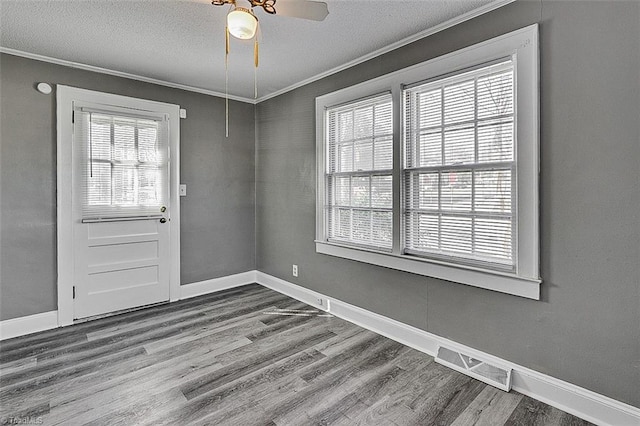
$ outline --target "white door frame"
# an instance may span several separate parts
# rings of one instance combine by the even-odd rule
[[[170,302],[179,300],[180,296],[180,204],[179,199],[180,131],[179,106],[171,104],[134,98],[60,85],[57,85],[56,91],[57,97],[57,256],[58,326],[74,324],[74,305],[73,294],[74,268],[72,228],[72,192],[73,184],[72,163],[73,105],[74,101],[95,103],[166,113],[169,117],[170,177],[171,228],[170,233]]]

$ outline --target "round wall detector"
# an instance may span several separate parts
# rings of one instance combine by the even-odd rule
[[[48,95],[49,94],[52,92],[52,87],[50,84],[43,82],[41,82],[37,84],[37,89],[40,93]]]

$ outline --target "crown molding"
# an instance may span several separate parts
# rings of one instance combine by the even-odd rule
[[[301,81],[297,83],[264,96],[258,97],[256,103],[262,102],[324,78],[394,50],[452,27],[516,1],[517,0],[496,0],[492,2],[449,20],[423,31],[391,44],[339,66]]]
[[[511,3],[517,0],[496,0],[492,2],[430,28],[420,32],[353,60],[284,88],[255,99],[251,99],[234,95],[227,95],[223,93],[192,86],[161,80],[134,74],[61,59],[0,46],[0,52],[12,55],[73,68],[100,73],[168,87],[223,98],[227,97],[231,100],[252,104],[256,104],[278,96],[329,76],[404,46],[421,39],[442,31]]]
[[[226,94],[219,92],[209,90],[187,85],[175,83],[134,74],[85,64],[51,57],[0,46],[0,53],[12,55],[68,67],[88,71],[115,76],[177,89],[218,97],[225,98]],[[229,95],[227,99],[246,103],[255,104],[256,100],[233,95]]]

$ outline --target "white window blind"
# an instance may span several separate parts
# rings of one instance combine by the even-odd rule
[[[537,24],[527,27],[316,98],[316,144],[317,166],[316,217],[316,252],[324,254],[534,299],[540,298],[539,251],[539,52]],[[388,125],[378,118],[388,113]]]
[[[405,157],[403,173],[404,185],[404,253],[461,263],[480,264],[484,267],[511,271],[515,270],[516,224],[516,186],[514,90],[514,63],[510,59],[407,88],[403,91],[405,114]]]
[[[392,180],[393,158],[393,140],[392,99],[390,93],[329,108],[326,113],[328,149],[325,179],[326,183],[326,200],[327,240],[388,250],[392,248],[393,208],[393,189]]]
[[[80,186],[82,218],[88,219],[149,216],[160,215],[161,207],[168,204],[168,120],[161,118],[149,118],[89,110],[85,108],[75,108],[74,113],[74,135],[76,149],[80,150],[80,156],[83,160],[80,173]]]

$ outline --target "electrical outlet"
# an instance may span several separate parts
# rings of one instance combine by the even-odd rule
[[[292,273],[294,277],[298,277],[298,265],[294,264],[292,266]]]

